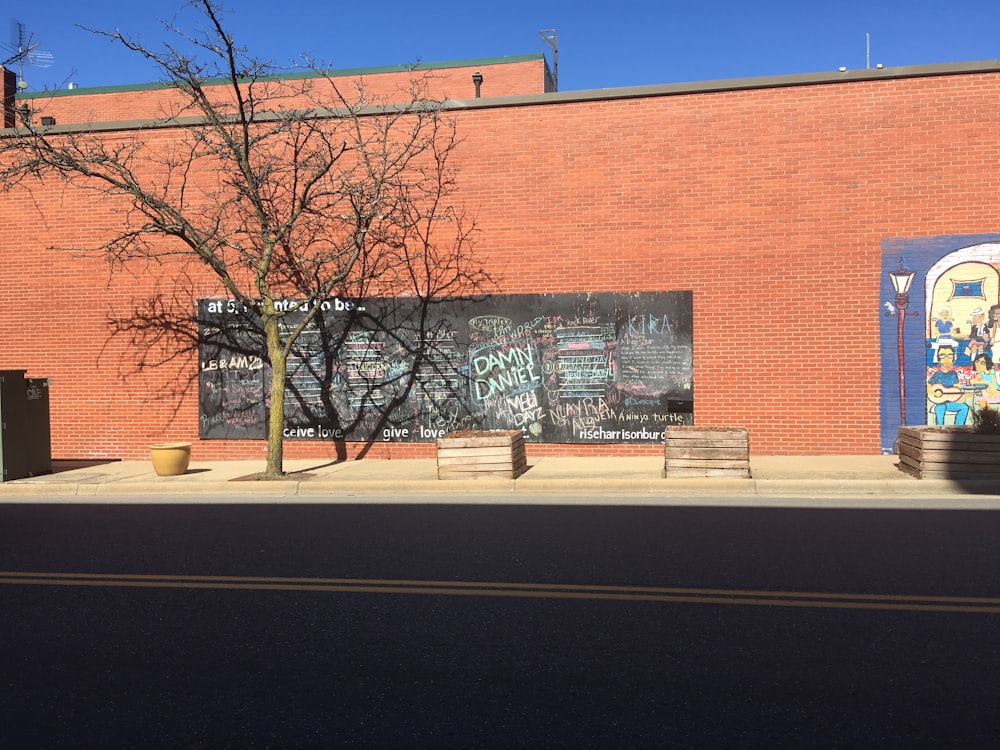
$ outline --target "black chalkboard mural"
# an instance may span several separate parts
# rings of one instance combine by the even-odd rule
[[[260,438],[266,433],[266,412],[264,398],[265,348],[261,326],[229,300],[200,300],[199,305],[199,404],[200,420],[199,433],[201,438]]]
[[[454,429],[521,429],[529,441],[568,443],[659,443],[665,425],[692,423],[692,292],[683,292],[511,295],[420,304],[406,299],[328,300],[297,342],[288,363],[284,435],[290,439],[429,441]],[[202,438],[263,438],[266,430],[268,369],[259,323],[228,300],[200,300],[200,405]],[[283,320],[287,328],[299,324],[303,314],[295,310]]]

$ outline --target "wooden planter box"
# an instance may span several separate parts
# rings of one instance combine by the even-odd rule
[[[665,453],[664,478],[704,477],[750,478],[749,449],[749,437],[747,429],[739,428],[681,426],[666,428],[664,437]]]
[[[450,433],[436,440],[438,479],[516,478],[527,470],[525,444],[522,431],[494,431],[482,432],[461,431]]]
[[[936,478],[978,480],[1000,479],[1000,435],[978,434],[970,427],[940,427],[929,426],[925,427],[899,427],[897,447],[902,470],[919,478]]]

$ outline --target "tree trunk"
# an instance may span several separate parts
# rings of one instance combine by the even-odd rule
[[[286,359],[282,349],[280,337],[280,317],[265,315],[263,321],[267,348],[272,374],[270,388],[270,410],[268,422],[267,453],[265,476],[270,478],[283,476],[283,433],[284,421],[283,412],[286,372]]]

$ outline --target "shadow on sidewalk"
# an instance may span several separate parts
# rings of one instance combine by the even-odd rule
[[[64,472],[101,466],[120,462],[120,459],[52,459],[52,474],[58,474]]]

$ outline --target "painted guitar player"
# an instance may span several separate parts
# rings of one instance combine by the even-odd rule
[[[954,346],[942,344],[938,349],[937,356],[939,367],[928,379],[927,387],[928,399],[932,405],[931,410],[934,415],[935,425],[946,425],[946,414],[954,414],[954,424],[964,425],[968,417],[969,407],[965,400],[966,393],[962,390],[958,372],[954,368],[956,356]]]

